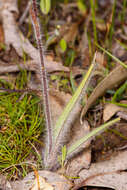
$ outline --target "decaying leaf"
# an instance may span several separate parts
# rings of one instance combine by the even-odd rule
[[[120,111],[125,111],[126,113],[127,109],[124,108],[116,105],[114,104],[106,104],[104,108],[103,114],[103,118],[104,122],[108,121],[113,115]]]
[[[89,148],[91,141],[91,140],[88,141],[82,144],[82,147],[85,149],[79,154],[78,154],[68,162],[65,168],[66,168],[65,173],[68,177],[69,175],[71,180],[71,177],[77,177],[79,173],[82,169],[86,168],[88,169],[90,165],[91,161],[91,149]],[[80,125],[80,123],[79,119],[76,119],[76,121],[73,125],[72,127],[71,134],[70,138],[71,140],[68,144],[67,146],[69,147],[70,146],[79,139],[83,137],[84,135],[89,133],[90,131],[90,127],[87,121],[84,121],[83,125]]]
[[[106,28],[106,23],[102,22],[103,23],[98,22],[97,21],[96,26],[100,31],[106,31],[107,27]]]
[[[47,171],[42,170],[44,171],[38,171],[39,177],[40,177],[43,183],[44,180],[44,183],[41,184],[45,184],[45,183],[44,178],[46,181],[46,186],[50,187],[50,190],[52,186],[53,188],[53,190],[70,190],[72,186],[72,183],[63,176],[53,172]],[[35,179],[34,172],[32,172],[28,174],[24,179],[20,181],[10,182],[12,188],[9,190],[30,190],[30,189],[35,181]],[[42,190],[41,188],[40,190]]]
[[[78,33],[78,27],[80,22],[76,22],[78,23],[73,23],[69,28],[67,32],[65,33],[63,37],[67,43],[72,42],[74,42]]]
[[[86,185],[94,186],[107,187],[112,188],[116,190],[127,190],[127,182],[126,180],[127,176],[127,172],[124,170],[127,170],[127,158],[126,160],[127,154],[127,150],[126,150],[122,152],[118,152],[118,154],[113,156],[112,157],[110,160],[105,161],[97,163],[92,164],[88,171],[87,169],[81,171],[79,174],[80,179],[76,179],[75,182],[79,185],[76,185],[73,189],[73,190],[77,190],[79,187],[88,186]]]
[[[57,120],[63,111],[63,110],[65,106],[69,101],[71,99],[71,95],[66,93],[54,90],[51,90],[50,95],[50,105],[52,118],[53,126],[54,126]]]
[[[53,186],[52,186],[48,183],[47,183],[43,177],[39,176],[38,175],[38,180],[37,178],[35,179],[31,188],[31,190],[53,190],[54,189]]]
[[[82,111],[81,116],[81,121],[83,117],[85,115],[87,111],[90,107],[96,100],[96,99],[104,94],[107,89],[110,89],[114,87],[118,84],[126,79],[127,79],[127,71],[123,66],[119,65],[119,66],[115,68],[112,72],[109,73],[106,78],[101,81],[93,91],[88,100],[86,103],[86,104]]]
[[[117,114],[117,116],[118,116],[123,119],[126,120],[127,120],[127,110],[126,112],[124,111],[121,112],[120,110]]]
[[[23,62],[16,64],[11,63],[8,65],[5,63],[1,61],[0,62],[0,75],[6,73],[11,73],[20,71],[22,69],[26,69],[28,71],[35,71],[33,72],[37,73],[37,64],[36,62],[31,60],[32,61],[26,61],[24,64]],[[59,61],[59,63],[54,61],[48,61],[49,64],[46,65],[46,68],[48,73],[56,71],[60,71],[69,72],[69,69],[68,68],[63,66]],[[52,67],[50,67],[50,64],[52,64]]]
[[[84,186],[92,186],[101,187],[102,190],[103,186],[105,189],[105,187],[114,189],[115,190],[127,190],[127,181],[126,183],[127,176],[127,172],[116,172],[114,173],[112,172],[110,173],[99,175],[94,178],[94,175],[93,178],[86,180],[87,181],[83,184],[82,188]],[[77,188],[73,188],[72,190],[77,190]]]

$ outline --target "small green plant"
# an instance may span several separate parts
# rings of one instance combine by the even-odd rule
[[[62,52],[65,52],[67,48],[67,44],[65,40],[63,38],[60,40],[60,44],[59,42]]]
[[[40,6],[41,10],[44,14],[48,14],[50,10],[51,6],[51,0],[41,0],[40,2]]]
[[[62,153],[61,156],[58,157],[58,160],[62,168],[64,168],[64,166],[67,154],[67,149],[65,144],[62,148],[61,153]]]
[[[77,0],[77,5],[80,11],[84,14],[85,14],[87,9],[85,4],[83,0]]]
[[[38,15],[37,5],[36,0],[32,0],[32,6],[30,12],[35,33],[37,43],[40,55],[40,63],[38,63],[38,70],[40,74],[41,83],[42,87],[43,101],[44,109],[46,124],[47,131],[45,144],[46,144],[43,154],[44,167],[49,170],[57,170],[57,169],[60,165],[58,161],[58,157],[61,157],[61,154],[63,155],[61,163],[64,164],[65,159],[68,160],[73,157],[83,149],[81,147],[82,143],[83,143],[99,133],[100,133],[105,129],[111,125],[112,125],[120,120],[120,118],[115,119],[97,128],[86,135],[82,138],[66,149],[65,146],[68,139],[68,133],[70,132],[71,124],[74,120],[76,115],[77,115],[77,107],[80,103],[81,100],[85,93],[96,66],[96,59],[97,53],[95,53],[93,60],[89,69],[78,88],[76,90],[74,94],[62,113],[58,119],[54,128],[52,127],[49,104],[48,95],[48,90],[47,77],[45,67],[44,50],[43,52],[41,38],[40,27],[37,15]],[[95,24],[95,20],[93,20],[95,42],[97,42],[97,38]],[[95,19],[94,11],[94,7],[93,10],[93,18]],[[92,0],[91,1],[90,0],[92,8],[93,6]],[[61,153],[61,147],[63,147],[62,151],[64,151]]]
[[[40,101],[38,97],[34,95],[30,94],[26,95],[22,98],[22,101],[20,98],[20,94],[15,92],[11,93],[8,94],[8,93],[4,91],[0,93],[0,171],[3,172],[7,172],[7,176],[10,178],[14,177],[24,177],[30,169],[30,165],[32,165],[33,160],[27,162],[26,160],[28,159],[29,155],[32,155],[37,158],[38,165],[37,163],[36,167],[40,168],[41,167],[39,158],[35,151],[33,147],[35,144],[40,146],[41,145],[42,147],[42,142],[38,140],[44,128],[44,117],[40,107],[37,103]],[[0,86],[4,86],[7,88],[12,88],[13,86],[2,80],[1,82],[0,80]],[[22,79],[21,79],[24,75],[20,76],[21,81],[17,80],[17,85],[21,84],[22,83]],[[31,146],[32,143],[33,146]]]

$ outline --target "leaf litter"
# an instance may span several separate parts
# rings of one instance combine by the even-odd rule
[[[88,185],[94,186],[107,187],[118,189],[126,189],[127,185],[125,180],[126,176],[126,163],[124,159],[126,158],[126,151],[121,151],[109,160],[101,163],[90,164],[91,160],[91,150],[89,149],[84,151],[84,155],[78,155],[78,157],[73,159],[69,162],[65,171],[66,175],[70,174],[69,175],[73,177],[79,176],[84,183],[79,184],[80,187]],[[38,52],[19,30],[15,20],[15,15],[14,13],[18,14],[17,6],[15,1],[8,0],[7,2],[1,1],[2,8],[4,8],[0,15],[2,17],[4,29],[5,39],[5,44],[9,49],[11,44],[16,50],[17,54],[21,57],[23,57],[23,51],[25,51],[33,60],[28,61],[24,64],[20,63],[19,66],[15,65],[10,65],[2,66],[0,70],[2,74],[10,72],[12,73],[15,72],[20,71],[19,67],[26,69],[29,71],[34,71],[36,74],[36,63],[38,59]],[[84,116],[93,103],[109,89],[114,87],[122,82],[127,79],[126,70],[122,67],[118,65],[105,79],[101,81],[98,85],[93,91],[89,98],[83,111],[81,116]],[[54,122],[55,124],[56,119],[62,111],[65,105],[69,99],[69,94],[62,93],[58,91],[53,94],[51,90],[50,100],[51,99],[53,117]],[[110,119],[113,115],[122,113],[126,119],[124,111],[121,107],[111,104],[108,110],[104,109],[103,119],[106,120]],[[69,72],[69,69],[58,62],[54,63],[52,59],[51,62],[47,60],[47,68],[48,72],[61,71]],[[86,132],[86,133],[90,130],[87,121],[84,128],[79,125],[79,121],[76,121],[74,128],[72,132],[78,131],[73,140],[81,135]],[[66,37],[67,42],[71,41],[69,35],[73,34],[75,39],[77,40],[79,35],[77,22],[72,25],[72,29],[70,26],[70,31],[61,37]],[[55,182],[59,184],[56,189],[64,189],[64,185],[60,182],[61,175],[60,174],[57,182]],[[65,184],[65,189],[70,189],[72,185],[67,178]],[[43,177],[50,181],[50,175],[56,175],[56,173],[50,173],[50,172],[41,177]],[[103,32],[107,29],[106,28],[102,29],[103,25],[100,27],[99,23],[97,23],[97,29]],[[87,41],[86,46],[84,51],[85,53],[88,46],[90,46],[90,41]],[[70,6],[72,10],[76,7],[76,2],[74,5],[70,3]],[[18,187],[18,190],[21,184],[23,185],[25,181],[19,181]],[[74,183],[79,183],[78,179],[76,179]],[[11,185],[15,185],[17,183],[10,182]],[[69,9],[68,9],[64,16],[69,13]],[[38,88],[34,82],[34,81],[32,85],[35,85],[35,88]],[[29,182],[27,176],[25,183]],[[85,39],[87,39],[87,35],[85,33]],[[114,109],[110,112],[109,114],[109,109]],[[89,141],[86,147],[91,143]],[[33,184],[34,180],[33,178],[31,185]],[[5,17],[9,14],[9,18]],[[82,170],[85,166],[86,170]],[[45,183],[44,179],[40,179]],[[11,33],[12,38],[9,37]],[[103,3],[101,0],[98,2]],[[74,33],[71,32],[75,29]],[[105,118],[105,112],[107,116]],[[115,166],[118,164],[119,167]],[[80,113],[81,108],[79,108]],[[81,45],[83,46],[83,42]],[[67,187],[67,183],[69,186]],[[14,189],[14,187],[10,189]],[[122,157],[119,156],[122,155]]]

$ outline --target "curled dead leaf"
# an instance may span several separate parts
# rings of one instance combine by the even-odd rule
[[[42,170],[44,171],[38,171],[39,176],[40,188],[41,186],[40,190],[42,190],[42,186],[44,190],[70,190],[72,186],[72,183],[63,176],[58,174],[54,172],[46,171]],[[34,172],[32,172],[28,174],[23,180],[12,182],[10,182],[12,188],[8,190],[30,190],[31,187],[34,189],[31,190],[39,190],[35,187],[37,187],[37,183],[34,175]],[[33,185],[34,185],[33,187],[31,186]]]
[[[127,158],[126,160],[127,154],[127,150],[124,151],[118,152],[116,156],[116,152],[112,157],[110,160],[109,160],[97,163],[93,163],[89,169],[90,170],[85,169],[83,170],[79,173],[80,179],[76,179],[75,182],[77,185],[72,189],[75,190],[76,190],[81,187],[86,186],[96,186],[103,187],[112,188],[116,190],[127,190],[127,184],[126,180],[127,176],[127,172],[124,171],[127,169]]]
[[[103,118],[104,122],[108,121],[111,117],[119,111],[125,111],[126,113],[127,109],[124,108],[116,105],[114,104],[106,104],[104,108],[103,114]]]
[[[114,87],[126,79],[127,79],[127,70],[122,66],[120,65],[117,67],[111,72],[107,75],[107,77],[102,80],[93,91],[89,98],[88,97],[88,102],[87,100],[86,104],[81,113],[81,115],[80,119],[82,120],[84,115],[85,115],[87,111],[96,100],[98,98],[104,94],[107,89],[110,89]]]
[[[38,175],[38,179],[35,179],[31,188],[31,190],[53,190],[54,189],[53,186],[52,186],[48,183],[46,181],[43,177],[39,176]]]

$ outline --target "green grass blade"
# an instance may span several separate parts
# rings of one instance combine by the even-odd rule
[[[112,10],[112,19],[111,24],[109,30],[109,45],[110,47],[112,43],[112,39],[114,32],[114,22],[115,18],[116,6],[116,0],[114,0]]]
[[[114,56],[109,52],[100,46],[101,45],[96,44],[96,46],[109,56],[115,61],[117,62],[125,68],[127,69],[127,65],[121,61],[116,57]]]
[[[125,19],[126,12],[127,0],[123,0],[123,6],[121,18],[122,24],[124,23]]]
[[[78,150],[78,148],[81,144],[86,142],[86,141],[95,136],[99,133],[103,132],[105,129],[119,121],[120,121],[120,118],[116,118],[116,119],[110,121],[104,124],[97,128],[96,128],[92,131],[79,140],[70,147],[67,152],[67,157],[70,153],[71,155],[77,148]]]
[[[72,97],[71,99],[65,108],[63,112],[56,123],[54,131],[54,138],[55,140],[58,136],[65,122],[68,118],[70,113],[74,107],[76,103],[79,98],[80,97],[81,97],[83,89],[84,89],[84,85],[85,87],[88,81],[89,84],[89,81],[91,78],[93,71],[95,67],[96,53],[93,59],[93,61],[88,71],[83,79],[81,83],[77,89],[75,93]]]
[[[117,89],[113,97],[112,98],[112,102],[118,101],[121,97],[124,92],[127,88],[127,79],[124,84],[119,87],[121,88],[118,88],[118,91]]]
[[[96,24],[95,11],[95,2],[92,0],[90,0],[90,3],[92,16],[93,27],[94,37],[95,42],[97,43],[97,37]]]

